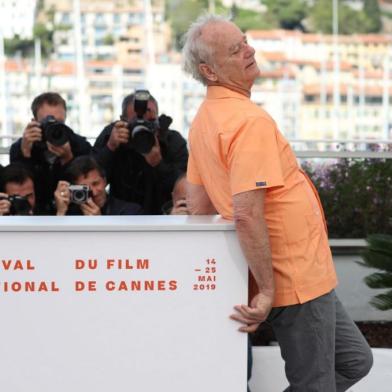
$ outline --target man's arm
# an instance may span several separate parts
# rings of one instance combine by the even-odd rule
[[[58,216],[62,216],[66,215],[69,207],[70,201],[69,183],[66,181],[62,181],[62,180],[58,182],[56,189],[54,193],[54,197],[56,208],[56,215]]]
[[[186,202],[188,211],[192,215],[209,215],[216,214],[216,210],[211,201],[203,185],[197,185],[187,182],[187,198]]]
[[[8,195],[4,193],[0,192],[0,216],[7,215],[9,214],[11,205],[10,201],[8,199]]]
[[[93,147],[92,151],[92,155],[97,161],[105,170],[109,183],[113,174],[113,170],[115,151],[112,151],[108,146],[108,142],[110,138],[112,131],[114,127],[114,122],[105,127],[99,135],[96,140]]]
[[[259,189],[240,193],[233,196],[234,219],[237,233],[241,248],[246,260],[258,286],[259,292],[253,299],[250,306],[242,305],[235,306],[237,313],[232,315],[231,318],[244,324],[239,330],[243,332],[253,332],[257,329],[258,325],[266,319],[271,309],[274,296],[274,284],[271,253],[270,248],[268,230],[264,216],[264,212],[265,190]]]

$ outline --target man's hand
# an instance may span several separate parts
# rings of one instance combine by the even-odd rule
[[[238,329],[243,332],[253,332],[257,329],[258,325],[266,319],[271,309],[273,302],[275,289],[268,229],[264,214],[264,206],[266,194],[266,190],[262,189],[258,189],[233,195],[233,201],[234,217],[237,234],[243,254],[254,277],[258,286],[259,292],[252,300],[250,306],[241,305],[235,307],[238,313],[230,317],[246,325]]]
[[[92,199],[93,198],[89,198],[86,202],[86,203],[81,204],[80,207],[83,214],[84,215],[91,215],[89,216],[96,215],[102,215],[101,212],[100,208],[96,205]]]
[[[158,139],[155,135],[155,143],[151,150],[148,154],[143,154],[144,157],[146,161],[151,167],[155,167],[156,166],[161,162],[162,158],[161,151]]]
[[[65,165],[73,159],[73,155],[70,144],[71,143],[67,142],[61,146],[56,146],[48,142],[47,141],[47,146],[48,150],[58,157],[60,158],[61,165]]]
[[[264,322],[267,318],[272,306],[273,300],[273,292],[267,292],[265,293],[261,292],[253,298],[251,302],[251,306],[243,305],[238,305],[233,308],[238,312],[230,316],[230,318],[245,325],[241,327],[240,326],[239,331],[248,333],[251,332],[255,332],[258,327],[260,323]]]
[[[21,149],[22,155],[26,158],[31,158],[31,153],[32,147],[34,142],[41,141],[42,139],[42,131],[40,127],[40,123],[34,120],[33,120],[29,123],[28,123],[23,133],[21,145]]]
[[[114,125],[107,143],[107,147],[112,151],[114,151],[122,144],[128,143],[129,139],[129,131],[127,127],[127,123],[124,121],[117,121]]]
[[[8,198],[8,195],[0,192],[0,216],[9,214],[10,210],[11,203],[10,202],[7,198]]]
[[[56,206],[56,215],[61,216],[66,215],[70,201],[69,183],[65,181],[59,181],[56,189],[54,194]]]
[[[180,199],[176,201],[170,212],[171,215],[188,215],[189,213],[185,199]]]

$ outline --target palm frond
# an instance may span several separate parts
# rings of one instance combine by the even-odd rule
[[[366,250],[362,252],[362,255],[364,263],[373,268],[374,268],[390,272],[392,272],[392,254],[391,256],[381,253],[370,248],[367,248]]]
[[[371,288],[391,288],[392,286],[392,273],[382,273],[376,272],[364,278],[365,283]]]
[[[392,290],[391,290],[386,293],[375,296],[369,303],[378,309],[383,311],[392,309]]]
[[[368,236],[367,241],[369,245],[369,248],[373,250],[392,257],[392,237],[391,235],[383,234],[373,234]]]

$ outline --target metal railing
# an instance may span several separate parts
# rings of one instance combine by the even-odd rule
[[[294,139],[289,141],[295,152],[298,158],[322,158],[326,159],[351,158],[361,158],[392,159],[392,140],[332,140],[326,139],[310,140]],[[4,135],[0,137],[0,155],[5,155],[9,154],[9,149],[11,144],[18,139],[21,135]],[[93,144],[95,141],[96,137],[86,137]]]

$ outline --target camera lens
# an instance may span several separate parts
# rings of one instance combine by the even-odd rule
[[[45,131],[45,134],[47,141],[56,146],[61,146],[65,144],[68,140],[68,128],[65,124],[59,123],[53,123],[55,124],[48,125]]]
[[[13,215],[30,215],[31,211],[31,207],[26,197],[15,195],[14,196],[10,196],[9,199],[11,203],[10,214]]]
[[[76,202],[84,202],[86,198],[86,192],[83,190],[77,190],[73,191],[73,200]]]
[[[150,152],[155,143],[155,139],[154,132],[146,126],[142,125],[136,125],[132,131],[132,137],[133,143],[135,150],[141,154],[146,154]]]

